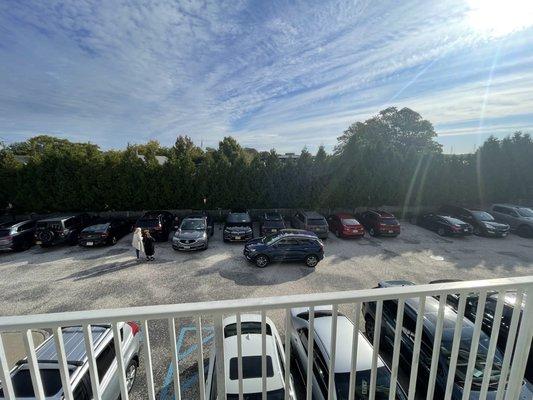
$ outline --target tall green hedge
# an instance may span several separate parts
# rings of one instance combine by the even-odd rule
[[[322,147],[314,157],[304,148],[298,160],[280,160],[275,151],[259,152],[243,148],[231,137],[224,138],[216,149],[203,150],[195,146],[189,138],[179,136],[174,146],[166,148],[153,141],[143,145],[128,146],[125,150],[101,151],[97,145],[71,142],[48,136],[37,136],[24,142],[12,144],[0,151],[0,203],[2,208],[11,203],[17,212],[87,211],[200,208],[205,197],[209,209],[238,207],[261,208],[323,208],[391,205],[406,206],[450,203],[472,205],[503,201],[533,202],[533,142],[530,136],[519,132],[500,140],[490,137],[474,154],[454,155],[443,154],[431,123],[412,110],[388,108],[369,120],[351,125],[339,138],[339,142],[333,154],[327,154]],[[30,156],[29,162],[22,164],[14,158],[21,154]],[[161,166],[155,155],[166,155],[169,161]]]

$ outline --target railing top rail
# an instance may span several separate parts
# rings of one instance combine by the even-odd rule
[[[523,288],[533,285],[533,276],[518,277],[419,285],[376,289],[367,289],[337,292],[281,296],[250,299],[241,299],[175,304],[81,311],[31,315],[11,316],[0,317],[0,331],[29,329],[37,327],[46,328],[74,325],[117,322],[123,321],[161,319],[202,315],[231,314],[237,312],[255,311],[263,309],[277,309],[281,308],[351,303],[358,302],[420,297],[437,295],[443,293],[465,293],[482,290],[505,290]]]

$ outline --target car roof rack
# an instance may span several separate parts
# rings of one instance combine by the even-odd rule
[[[70,365],[79,366],[85,365],[83,361],[69,360],[68,360],[65,362]],[[52,360],[37,360],[37,363],[42,364],[57,364],[60,362],[57,360]],[[18,366],[26,364],[28,364],[28,360],[27,359],[23,359],[16,362],[17,367]]]

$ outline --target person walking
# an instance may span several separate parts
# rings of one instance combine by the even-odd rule
[[[144,252],[143,237],[141,228],[137,227],[133,233],[132,246],[135,248],[137,260],[141,259],[140,258],[140,252]]]
[[[148,230],[144,230],[143,235],[143,241],[144,251],[146,255],[146,259],[149,261],[153,261],[154,259],[153,255],[155,254],[155,244],[154,246],[155,239],[151,236],[149,231]]]

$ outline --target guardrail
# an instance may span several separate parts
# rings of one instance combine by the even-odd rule
[[[186,317],[196,320],[197,333],[201,331],[201,317],[213,318],[215,335],[214,345],[217,356],[224,360],[224,333],[223,320],[225,316],[236,315],[237,326],[239,398],[243,399],[241,316],[246,312],[259,312],[261,316],[262,398],[266,399],[265,325],[267,311],[285,310],[285,347],[283,356],[285,360],[285,388],[289,387],[291,355],[290,346],[291,314],[290,309],[294,307],[309,307],[309,328],[306,394],[308,400],[312,395],[312,361],[315,315],[315,306],[332,305],[331,338],[329,372],[335,365],[338,307],[348,305],[354,307],[354,339],[358,331],[361,305],[373,301],[375,312],[375,326],[368,398],[374,400],[376,391],[377,355],[379,351],[384,302],[393,301],[397,306],[395,336],[393,345],[390,388],[395,388],[397,384],[404,308],[407,299],[418,300],[413,356],[408,389],[408,400],[414,399],[417,386],[420,347],[422,339],[426,299],[430,296],[439,298],[433,349],[427,386],[427,398],[431,399],[434,393],[441,339],[443,332],[443,319],[448,295],[459,295],[459,302],[457,312],[458,321],[463,321],[467,297],[477,294],[477,307],[462,397],[469,398],[478,349],[487,294],[498,293],[494,316],[494,323],[486,356],[480,398],[485,398],[497,343],[505,293],[511,291],[516,292],[516,303],[513,310],[495,399],[517,400],[521,390],[533,333],[533,276],[523,277],[396,287],[341,292],[193,303],[21,316],[0,317],[0,375],[5,399],[15,399],[1,333],[7,331],[21,331],[23,335],[36,399],[44,400],[40,371],[30,329],[47,328],[53,329],[65,399],[73,399],[61,328],[82,325],[85,335],[85,345],[95,400],[101,398],[95,361],[95,351],[91,338],[91,325],[110,324],[114,335],[122,400],[128,400],[128,396],[119,328],[119,323],[133,320],[140,321],[144,337],[143,353],[149,400],[156,400],[148,323],[154,320],[167,320],[170,337],[170,349],[172,358],[175,399],[181,399],[178,353],[176,346],[176,319]],[[455,325],[444,399],[452,398],[456,372],[462,323]],[[216,369],[218,399],[226,399],[225,364],[218,361]],[[356,362],[351,362],[349,398],[354,398],[355,388]],[[204,371],[201,332],[198,342],[198,369]],[[336,398],[333,379],[329,379],[326,399]],[[351,360],[357,360],[357,340],[351,340]],[[202,400],[206,398],[204,382],[200,373],[199,395]],[[285,390],[285,399],[289,399],[289,391]],[[390,398],[394,398],[394,390],[390,390]]]

